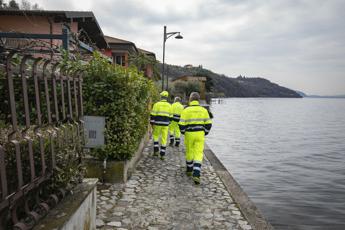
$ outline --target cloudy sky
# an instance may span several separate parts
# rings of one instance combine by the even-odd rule
[[[166,62],[171,64],[180,65],[190,64],[201,65],[215,72],[234,77],[241,74],[250,77],[263,77],[284,86],[311,94],[331,95],[338,94],[345,94],[345,0],[339,0],[192,0],[58,0],[31,0],[48,10],[87,10],[93,11],[102,29],[104,34],[132,41],[139,47],[155,52],[161,62],[162,55],[163,26],[167,24],[168,32],[179,31],[184,36],[184,40],[169,39],[166,44]]]

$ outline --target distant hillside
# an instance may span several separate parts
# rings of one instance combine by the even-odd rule
[[[345,98],[345,95],[307,95],[304,97],[313,98]]]
[[[343,95],[308,95],[303,92],[299,91],[296,91],[297,93],[303,97],[308,98],[345,98],[345,94]]]
[[[297,92],[300,96],[304,97],[308,97],[307,96],[304,92],[300,91],[296,91],[296,94]]]
[[[227,97],[282,97],[301,98],[302,96],[294,91],[290,89],[280,86],[277,84],[273,83],[266,79],[257,77],[258,78],[250,78],[241,76],[234,78],[228,77],[224,75],[217,74],[207,69],[201,67],[184,67],[172,65],[166,65],[166,73],[169,77],[170,80],[176,79],[176,78],[184,75],[199,76],[203,76],[207,77],[210,81],[208,83],[211,91],[217,95]],[[161,70],[162,66],[160,63],[159,67]]]

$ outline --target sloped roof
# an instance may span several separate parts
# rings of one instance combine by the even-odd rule
[[[51,10],[20,10],[6,9],[2,9],[1,11],[0,9],[1,15],[17,15],[36,16],[62,16],[68,18],[79,18],[90,17],[94,17],[94,15],[92,11],[71,11]]]
[[[129,41],[113,37],[112,37],[105,35],[104,37],[107,42],[110,43],[114,43],[127,44],[131,44],[135,45],[134,43]]]
[[[117,38],[109,36],[104,36],[105,39],[109,45],[110,48],[114,50],[118,50],[118,49],[122,50],[124,49],[130,51],[128,52],[133,52],[133,51],[137,53],[139,52],[137,47],[136,46],[133,42]]]
[[[155,53],[149,51],[139,48],[138,47],[138,51],[145,54],[146,55],[151,56],[155,58],[156,58],[156,57]]]
[[[98,48],[107,48],[108,45],[105,39],[102,31],[92,11],[61,11],[39,10],[0,10],[0,16],[3,15],[26,16],[24,17],[31,16],[48,16],[53,17],[54,22],[78,22],[78,29],[83,29],[88,35],[96,44]]]

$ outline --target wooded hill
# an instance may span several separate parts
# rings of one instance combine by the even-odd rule
[[[258,77],[252,78],[241,76],[234,78],[228,77],[222,74],[218,74],[206,69],[201,66],[197,67],[184,67],[173,65],[166,65],[166,73],[169,77],[169,80],[173,80],[179,77],[184,75],[195,76],[204,76],[208,79],[206,87],[209,91],[213,92],[214,96],[221,97],[281,97],[298,98],[303,97],[297,93],[293,90],[280,86],[266,79]],[[162,69],[162,64],[159,64],[159,69]]]

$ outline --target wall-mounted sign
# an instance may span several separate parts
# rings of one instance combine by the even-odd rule
[[[100,147],[101,146],[105,144],[104,138],[105,124],[105,117],[97,116],[84,116],[84,129],[86,138],[86,142],[85,147],[90,148]]]

